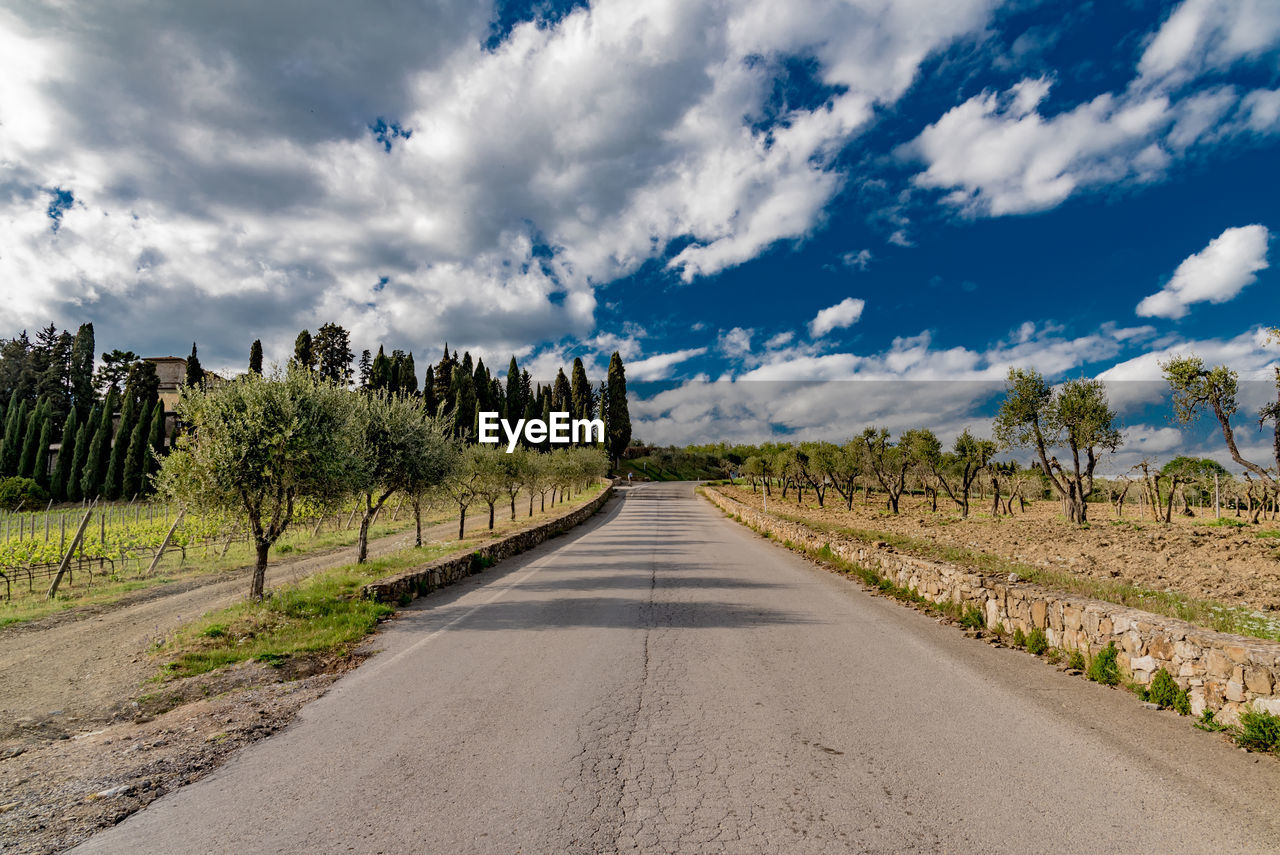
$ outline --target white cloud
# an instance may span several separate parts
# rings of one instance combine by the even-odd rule
[[[658,354],[626,364],[627,380],[650,381],[662,380],[670,377],[675,366],[680,363],[692,358],[703,355],[707,352],[707,347],[701,347],[680,350],[668,353]]]
[[[1145,298],[1137,305],[1136,312],[1139,316],[1177,319],[1185,316],[1189,305],[1200,302],[1222,303],[1233,299],[1243,288],[1256,280],[1257,272],[1268,267],[1267,253],[1270,234],[1265,226],[1254,224],[1248,226],[1229,228],[1212,240],[1205,248],[1182,261],[1167,284],[1160,291]]]
[[[1182,83],[1211,70],[1224,70],[1242,59],[1256,57],[1275,49],[1280,39],[1280,6],[1270,0],[1186,0],[1166,20],[1147,46],[1137,66],[1143,83],[1159,82],[1166,85]]]
[[[794,337],[794,332],[789,330],[778,333],[771,337],[766,342],[766,348],[772,350],[783,347],[792,341]]]
[[[668,265],[687,282],[751,259],[773,244],[809,236],[844,179],[834,155],[910,87],[927,55],[983,30],[995,0],[958,0],[938,10],[930,0],[774,3],[761,0],[598,1],[552,22],[525,22],[489,50],[491,5],[451,2],[368,12],[340,2],[287,14],[267,3],[231,18],[210,5],[139,2],[124,10],[69,0],[23,15],[0,11],[0,145],[7,170],[0,187],[0,280],[25,283],[21,295],[0,305],[0,327],[95,319],[103,339],[127,336],[141,348],[170,348],[196,337],[211,359],[242,359],[245,340],[291,340],[298,327],[339,319],[361,340],[486,345],[503,352],[594,331],[597,288],[665,255],[673,240],[687,243]],[[824,103],[769,116],[766,107],[787,57],[813,57],[815,82],[832,93]],[[45,212],[52,187],[70,190],[77,201],[54,236]],[[381,118],[413,133],[388,137],[389,153],[365,126]],[[133,320],[141,309],[154,319],[141,334]]]
[[[847,328],[859,320],[865,306],[865,301],[857,298],[846,298],[836,305],[820,310],[808,326],[811,338],[821,338],[834,329]]]
[[[952,108],[901,149],[901,154],[924,161],[926,168],[912,179],[917,186],[947,191],[942,201],[969,216],[998,216],[1047,210],[1083,190],[1111,185],[1156,181],[1194,149],[1243,134],[1280,133],[1280,101],[1270,89],[1243,93],[1233,86],[1213,86],[1185,93],[1186,84],[1241,61],[1256,61],[1280,47],[1280,5],[1268,0],[1187,0],[1159,27],[1139,62],[1135,77],[1123,91],[1105,93],[1058,113],[1044,110],[1051,86],[1049,77],[1026,79],[1002,92],[986,92]]]
[[[855,252],[850,252],[846,253],[841,256],[841,261],[844,266],[861,271],[865,271],[872,260],[873,256],[870,250],[865,248]]]
[[[740,327],[735,327],[719,335],[717,344],[719,349],[727,358],[738,358],[750,353],[751,349],[751,340],[754,333],[754,329],[744,329]]]

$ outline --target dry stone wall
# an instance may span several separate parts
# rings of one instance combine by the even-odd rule
[[[1280,715],[1280,643],[1212,631],[1176,619],[1102,601],[1060,592],[1011,577],[987,575],[939,561],[902,554],[888,544],[839,539],[796,523],[782,520],[706,487],[703,492],[711,502],[758,531],[811,550],[826,548],[842,559],[876,571],[881,576],[938,604],[948,601],[981,609],[989,628],[1001,623],[1007,631],[1043,629],[1050,645],[1092,655],[1114,641],[1122,670],[1134,681],[1145,685],[1159,668],[1165,668],[1189,694],[1194,715],[1210,708],[1221,722],[1233,724],[1246,704]]]
[[[599,495],[581,507],[531,528],[485,542],[465,554],[442,558],[364,586],[363,591],[365,597],[383,602],[404,602],[480,572],[498,561],[525,551],[580,524],[596,513],[612,497],[613,487],[610,482]]]

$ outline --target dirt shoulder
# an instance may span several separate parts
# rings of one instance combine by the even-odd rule
[[[1166,525],[1128,513],[1119,520],[1107,505],[1090,505],[1090,527],[1081,529],[1062,519],[1058,502],[1040,501],[1011,517],[994,518],[978,509],[976,500],[969,520],[940,504],[935,514],[917,498],[904,498],[899,515],[888,514],[879,503],[864,505],[860,494],[849,511],[838,496],[830,493],[821,509],[806,490],[804,505],[797,507],[793,492],[784,500],[776,489],[768,502],[771,511],[799,515],[833,525],[892,533],[995,555],[1024,564],[1066,572],[1100,580],[1118,581],[1155,591],[1167,591],[1268,612],[1280,610],[1280,537],[1259,536],[1259,532],[1276,532],[1280,523],[1268,520],[1257,526],[1232,527],[1204,525],[1213,520],[1212,511]],[[736,499],[759,507],[762,496],[746,487],[721,486],[715,488]]]

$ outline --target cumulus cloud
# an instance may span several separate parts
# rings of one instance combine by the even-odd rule
[[[740,327],[735,327],[725,332],[722,332],[718,338],[717,344],[720,351],[726,356],[732,358],[739,358],[751,352],[751,340],[754,334],[754,329],[744,329]]]
[[[912,179],[916,186],[944,191],[943,202],[969,216],[997,216],[1046,210],[1089,188],[1156,181],[1194,149],[1246,134],[1268,134],[1280,131],[1280,101],[1270,89],[1242,92],[1234,86],[1208,84],[1189,92],[1187,84],[1238,62],[1254,61],[1280,47],[1280,7],[1264,0],[1187,0],[1157,29],[1138,64],[1135,77],[1123,91],[1104,93],[1058,113],[1044,109],[1053,83],[1049,77],[1028,78],[1003,91],[987,91],[952,108],[901,149],[902,155],[925,162],[926,168]]]
[[[808,325],[809,334],[813,338],[820,338],[835,329],[846,328],[857,322],[861,317],[865,304],[864,300],[856,298],[846,298],[836,305],[820,310],[815,317]]]
[[[0,188],[0,278],[26,287],[0,307],[4,328],[101,318],[100,337],[127,336],[141,348],[172,348],[197,336],[212,362],[235,358],[252,338],[289,340],[299,327],[339,319],[362,341],[440,342],[509,350],[594,331],[597,288],[659,258],[687,282],[749,260],[777,242],[807,237],[845,179],[835,155],[872,121],[876,106],[895,102],[909,88],[926,56],[985,27],[994,0],[960,0],[954,3],[809,0],[783,8],[763,0],[645,3],[601,0],[552,22],[526,20],[492,44],[490,4],[447,2],[369,13],[348,4],[273,3],[227,10],[214,4],[139,2],[124,10],[73,0],[0,12],[0,143],[6,170]],[[830,96],[804,107],[771,107],[774,85],[792,56],[812,60],[813,85]],[[145,333],[110,323],[141,304],[172,313],[153,317]],[[73,192],[76,203],[55,224],[47,215],[50,190]],[[239,315],[249,323],[233,330],[223,319]]]
[[[841,256],[841,261],[844,266],[853,269],[861,271],[867,270],[873,257],[872,252],[868,249],[864,248],[856,252],[850,252],[846,253]]]
[[[1270,234],[1266,227],[1255,224],[1227,229],[1204,248],[1181,262],[1171,278],[1160,291],[1143,299],[1135,309],[1139,316],[1178,319],[1187,315],[1189,305],[1200,302],[1222,303],[1233,299],[1246,286],[1257,280],[1257,272],[1268,267],[1267,253]]]
[[[626,364],[626,372],[629,380],[644,381],[651,381],[662,380],[670,377],[676,365],[689,359],[703,355],[707,352],[707,347],[700,347],[678,350],[673,352],[657,354]]]

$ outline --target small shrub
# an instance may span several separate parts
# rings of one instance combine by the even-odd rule
[[[412,603],[413,595],[408,592],[402,592],[397,599],[398,604],[402,607],[407,606]]]
[[[1119,668],[1116,660],[1118,652],[1113,640],[1088,662],[1087,675],[1090,680],[1106,685],[1117,685],[1120,680]]]
[[[1046,636],[1043,630],[1039,628],[1033,628],[1027,637],[1026,642],[1026,649],[1031,653],[1035,655],[1040,655],[1046,652],[1049,647]]]
[[[960,621],[961,625],[966,628],[975,629],[981,629],[985,627],[985,619],[983,615],[982,610],[975,606],[964,606]]]
[[[1027,646],[1027,638],[1021,627],[1017,627],[1013,635],[1012,644],[1017,647],[1024,648]]]
[[[1171,675],[1163,667],[1156,671],[1146,692],[1146,699],[1164,709],[1173,709],[1183,715],[1190,715],[1190,703],[1187,691],[1179,686]]]
[[[1239,719],[1239,730],[1235,738],[1237,744],[1251,751],[1266,752],[1280,752],[1280,716],[1261,710],[1250,708],[1241,712]]]
[[[1228,726],[1220,723],[1215,720],[1215,714],[1213,710],[1205,708],[1202,713],[1199,719],[1194,724],[1196,728],[1211,732],[1220,732],[1228,729]]]
[[[1063,651],[1057,648],[1050,648],[1045,653],[1045,657],[1048,662],[1055,665],[1062,661],[1064,655]]]
[[[1068,656],[1068,668],[1076,670],[1085,670],[1087,664],[1082,653],[1078,650],[1071,650]]]
[[[16,510],[19,506],[32,509],[39,505],[42,510],[49,497],[47,492],[33,480],[29,478],[9,477],[0,480],[0,508],[11,511]]]
[[[1006,635],[1006,630],[1002,622],[997,622],[993,628],[992,626],[992,631],[997,637],[1002,638]]]
[[[227,633],[228,625],[215,623],[208,626],[200,633],[203,637],[212,638],[217,638],[224,637]]]

